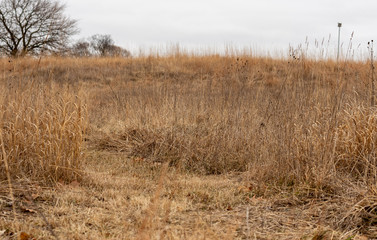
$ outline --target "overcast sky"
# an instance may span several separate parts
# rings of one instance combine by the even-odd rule
[[[342,21],[341,38],[346,50],[353,30],[355,35],[352,41],[354,50],[360,44],[360,49],[366,49],[367,42],[377,37],[377,0],[309,0],[258,0],[132,0],[65,0],[67,13],[70,17],[79,20],[78,24],[81,31],[78,37],[86,37],[96,34],[111,34],[117,45],[134,49],[140,47],[146,48],[176,43],[185,46],[202,48],[223,46],[229,44],[239,47],[247,46],[261,51],[270,50],[274,51],[286,49],[289,45],[296,46],[300,43],[304,44],[307,36],[312,47],[316,39],[321,43],[324,37],[326,45],[331,33],[330,48],[335,51],[337,43],[337,36],[338,32],[337,23]]]

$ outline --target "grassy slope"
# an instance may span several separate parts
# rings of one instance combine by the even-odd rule
[[[127,59],[42,59],[40,65],[33,59],[3,62],[2,86],[5,90],[1,97],[2,105],[3,133],[15,197],[16,221],[13,215],[5,167],[1,165],[2,171],[0,229],[9,229],[4,235],[23,231],[40,239],[59,237],[63,239],[127,239],[131,238],[148,239],[248,238],[285,239],[322,237],[342,239],[352,236],[361,239],[376,236],[376,224],[375,203],[377,198],[375,152],[377,116],[374,109],[369,107],[369,67],[362,63],[342,63],[338,66],[332,61],[280,60],[247,57],[191,56],[170,56]]]

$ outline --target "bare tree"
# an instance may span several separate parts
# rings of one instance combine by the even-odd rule
[[[131,54],[128,50],[121,47],[120,46],[112,45],[110,49],[109,50],[108,55],[114,57],[124,57],[126,58],[131,56]]]
[[[73,45],[71,48],[71,53],[73,56],[80,57],[87,57],[92,56],[91,50],[90,47],[90,43],[84,40],[80,40],[73,44]]]
[[[110,57],[128,57],[132,54],[129,51],[121,47],[114,44],[114,40],[112,39],[111,35],[104,35],[96,34],[89,38],[91,48],[92,48],[94,55],[100,56],[105,57],[103,56]]]
[[[126,58],[131,56],[130,51],[119,46],[115,45],[110,35],[101,35],[97,34],[87,39],[81,39],[75,42],[68,50],[70,55],[77,57],[91,57],[95,56],[104,57],[122,57]]]
[[[78,32],[76,25],[77,21],[70,19],[64,15],[65,5],[53,0],[2,0],[0,4],[0,50],[4,51],[7,55],[14,56],[23,56],[29,53],[33,54],[42,52],[43,50],[54,51],[58,51],[65,48],[68,42],[70,36]]]
[[[100,56],[108,56],[112,49],[114,45],[114,42],[111,36],[109,35],[105,35],[95,34],[97,35],[93,35],[90,39],[90,44],[93,50]]]

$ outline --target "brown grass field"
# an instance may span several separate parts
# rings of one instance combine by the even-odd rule
[[[274,59],[243,55],[235,56],[173,54],[166,56],[152,56],[128,58],[51,58],[0,59],[1,74],[0,79],[0,239],[288,239],[377,239],[377,109],[371,105],[371,68],[369,62],[293,59]]]

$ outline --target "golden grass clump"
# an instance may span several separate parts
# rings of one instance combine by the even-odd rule
[[[15,83],[10,83],[7,87],[4,83],[1,97],[0,121],[5,150],[8,161],[10,174],[13,179],[27,179],[45,184],[55,183],[60,181],[67,182],[72,181],[80,178],[81,174],[83,159],[83,133],[85,129],[85,110],[78,98],[69,92],[55,86],[55,84],[48,84],[31,81],[27,83],[22,87],[14,87]],[[1,180],[4,180],[6,170],[4,165],[0,165]],[[4,158],[4,153],[0,153],[0,159]]]
[[[336,146],[337,164],[337,168],[338,168],[350,174],[350,175],[366,182],[375,182],[377,178],[377,164],[376,160],[377,154],[377,112],[375,108],[367,107],[360,105],[350,106],[344,111],[344,116],[343,123],[338,126],[337,131],[337,142]]]

